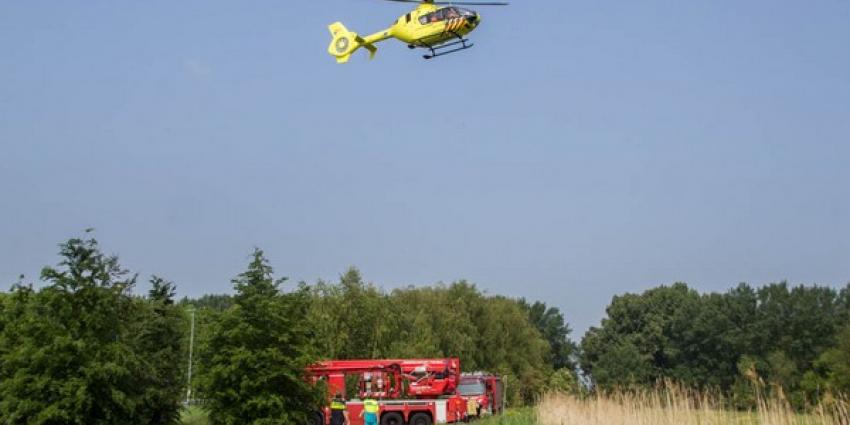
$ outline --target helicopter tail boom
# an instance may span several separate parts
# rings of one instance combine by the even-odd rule
[[[353,53],[358,49],[362,47],[366,49],[370,52],[370,59],[374,58],[377,49],[372,42],[380,40],[367,40],[363,38],[356,33],[348,30],[340,21],[329,25],[329,30],[332,36],[332,40],[329,46],[328,51],[331,55],[335,57],[338,63],[344,63],[348,61]]]

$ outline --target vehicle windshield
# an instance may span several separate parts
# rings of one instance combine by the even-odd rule
[[[483,383],[478,381],[474,381],[472,382],[464,382],[460,383],[457,389],[459,394],[465,396],[481,395],[487,392]]]
[[[419,21],[422,25],[468,16],[474,16],[473,12],[455,7],[446,7],[419,17]]]

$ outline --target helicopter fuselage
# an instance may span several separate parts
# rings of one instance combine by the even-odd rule
[[[370,51],[370,58],[374,56],[376,50],[375,43],[392,38],[405,42],[410,48],[420,47],[430,50],[430,55],[423,56],[427,59],[472,47],[464,37],[476,29],[481,21],[480,15],[474,11],[454,6],[439,6],[431,2],[425,1],[412,11],[400,17],[387,29],[365,36],[350,31],[339,21],[328,26],[333,38],[327,51],[341,63],[347,62],[354,51],[361,47]]]
[[[452,6],[440,8],[432,4],[422,4],[415,10],[399,18],[389,29],[392,36],[410,45],[421,47],[430,47],[442,44],[451,40],[460,38],[473,31],[479,24],[481,20],[480,15],[473,11]]]
[[[474,11],[451,6],[447,7],[439,7],[433,4],[423,3],[409,13],[398,18],[388,29],[363,37],[365,44],[371,44],[391,38],[395,38],[411,46],[428,48],[440,45],[449,41],[461,38],[474,30],[481,22],[481,16]]]

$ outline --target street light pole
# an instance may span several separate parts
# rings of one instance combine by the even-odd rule
[[[192,393],[192,378],[193,356],[194,335],[195,329],[195,310],[193,306],[190,310],[191,316],[190,340],[189,349],[188,368],[187,385],[186,400],[184,404],[189,405],[191,399]]]

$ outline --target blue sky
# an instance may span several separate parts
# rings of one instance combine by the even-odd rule
[[[328,24],[340,19],[352,30],[365,33],[381,30],[409,8],[376,0],[327,0],[319,2],[162,1],[138,2],[91,1],[81,2],[7,1],[0,5],[0,280],[12,284],[21,272],[34,278],[43,265],[57,263],[56,244],[92,226],[107,251],[119,254],[124,264],[145,276],[155,273],[178,282],[181,295],[227,292],[255,245],[265,249],[279,273],[297,280],[334,279],[350,265],[359,266],[367,279],[387,288],[467,278],[491,293],[541,299],[562,309],[579,334],[600,320],[612,295],[682,280],[703,291],[724,290],[742,281],[760,284],[776,281],[844,285],[850,278],[850,4],[846,0],[800,1],[643,1],[635,2],[517,1],[508,8],[479,8],[485,21],[472,36],[476,47],[429,63],[397,42],[384,42],[371,63],[362,52],[345,66],[327,56]]]

